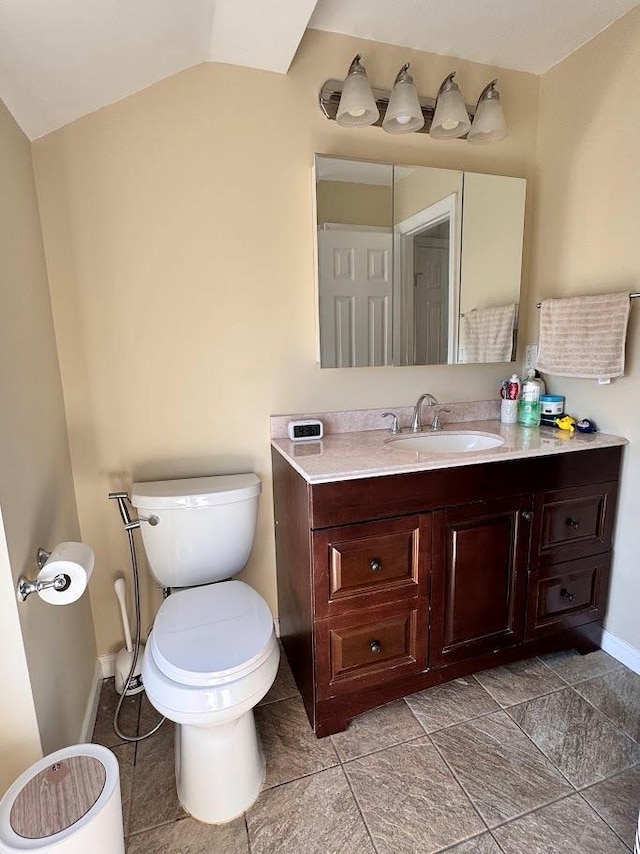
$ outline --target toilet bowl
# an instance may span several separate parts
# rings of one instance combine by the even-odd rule
[[[269,607],[256,591],[243,582],[230,579],[243,570],[250,555],[255,532],[261,483],[257,476],[252,473],[133,484],[131,503],[139,510],[140,529],[151,573],[162,586],[174,590],[160,607],[145,649],[142,671],[143,682],[151,705],[176,724],[175,745],[176,784],[180,803],[194,818],[212,824],[231,820],[246,810],[258,796],[264,775],[264,761],[256,732],[253,707],[264,697],[275,679],[279,661],[279,648]]]
[[[0,853],[5,854],[119,854],[125,854],[118,761],[114,754],[102,745],[81,744],[61,749],[41,759],[24,772],[9,788],[0,802]]]
[[[264,760],[255,729],[253,708],[267,693],[276,676],[280,655],[271,613],[263,599],[245,583],[236,580],[177,591],[164,601],[158,613],[145,651],[142,672],[146,692],[152,705],[167,718],[175,722],[176,780],[178,796],[182,805],[194,818],[207,823],[224,823],[243,813],[258,796],[264,776]]]

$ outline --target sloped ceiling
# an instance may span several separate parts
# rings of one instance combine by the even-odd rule
[[[201,62],[224,62],[286,74],[307,26],[536,73],[547,70],[637,4],[637,0],[413,0],[229,0],[0,0],[0,95],[26,134],[34,139],[104,106],[113,103],[162,79]]]

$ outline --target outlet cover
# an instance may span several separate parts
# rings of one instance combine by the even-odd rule
[[[538,348],[536,344],[530,344],[526,345],[525,352],[525,360],[524,365],[525,371],[534,370],[536,365]]]

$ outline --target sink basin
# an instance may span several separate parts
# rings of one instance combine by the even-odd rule
[[[504,444],[505,439],[496,434],[473,431],[443,431],[437,432],[402,436],[388,440],[389,445],[395,449],[416,451],[426,453],[434,453],[445,454],[475,452],[495,448]]]

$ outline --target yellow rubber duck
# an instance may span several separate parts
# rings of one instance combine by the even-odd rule
[[[566,416],[560,419],[555,419],[555,423],[557,427],[563,430],[573,433],[575,429],[576,420],[570,416]]]

